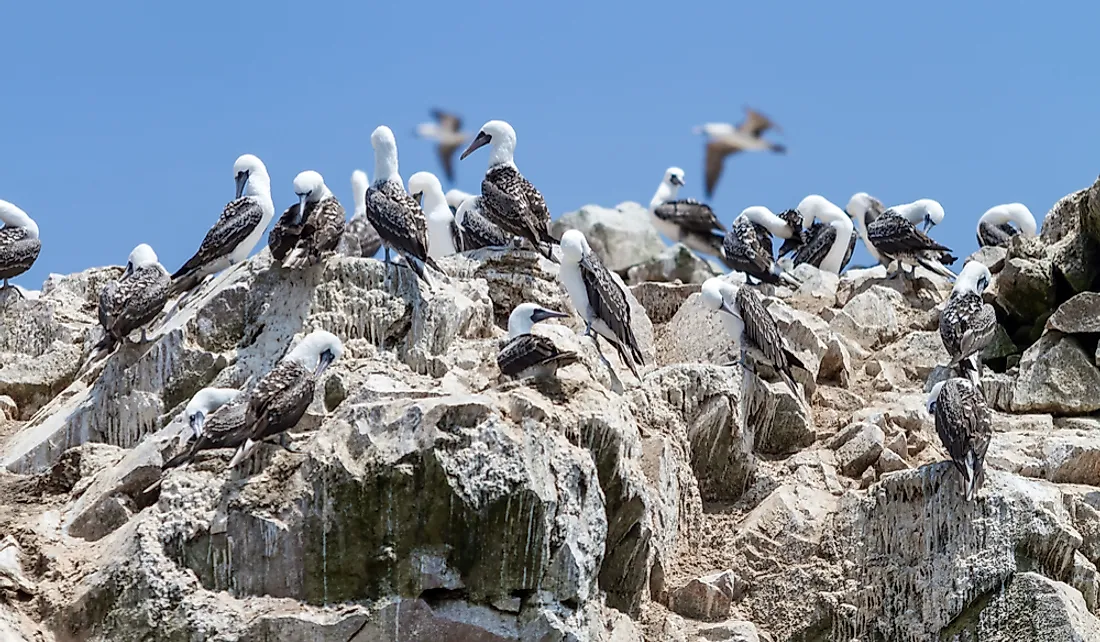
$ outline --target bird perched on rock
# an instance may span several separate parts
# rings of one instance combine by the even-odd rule
[[[32,267],[41,250],[38,225],[21,209],[9,202],[0,200],[0,220],[4,224],[0,229],[0,280],[3,284],[0,290],[5,290],[11,287],[8,280],[26,272]],[[23,296],[23,290],[16,290]]]
[[[246,428],[246,419],[248,408],[248,402],[238,397],[212,410],[203,420],[201,433],[185,447],[183,451],[163,463],[162,470],[167,470],[189,463],[194,460],[199,452],[222,448],[237,448],[244,443],[249,434]]]
[[[428,235],[428,254],[435,260],[465,251],[463,233],[448,205],[441,184],[436,176],[428,172],[417,172],[410,177],[408,183],[408,191],[414,199],[419,201],[426,219]]]
[[[796,209],[798,217],[808,229],[802,234],[801,242],[795,251],[792,262],[795,266],[806,263],[833,274],[839,274],[845,269],[854,251],[856,237],[853,223],[849,216],[837,206],[820,195],[813,194],[806,197],[801,201]]]
[[[146,340],[145,325],[157,317],[163,309],[168,297],[170,278],[152,248],[146,244],[139,244],[131,253],[122,277],[107,284],[100,293],[98,313],[104,336],[96,346],[96,350],[109,351],[136,329],[142,328],[142,343]]]
[[[575,352],[560,350],[550,338],[532,333],[533,325],[546,319],[567,317],[567,314],[546,309],[532,303],[522,303],[515,308],[509,316],[508,329],[508,339],[498,354],[497,363],[502,374],[511,378],[536,377],[549,377],[554,375],[559,367],[563,367],[579,361],[579,357]]]
[[[708,123],[693,129],[693,133],[707,135],[708,139],[705,150],[705,191],[707,199],[711,197],[723,170],[724,162],[727,156],[743,151],[763,151],[768,150],[778,153],[785,153],[786,149],[783,145],[773,143],[762,138],[762,134],[770,128],[779,129],[769,118],[760,113],[745,107],[746,117],[737,127],[727,123]]]
[[[583,233],[578,230],[569,230],[564,233],[561,240],[562,260],[559,277],[567,292],[574,307],[586,323],[585,336],[592,336],[599,352],[599,337],[606,339],[614,346],[624,364],[638,377],[637,366],[644,366],[645,362],[631,323],[631,309],[625,292],[590,247]],[[599,356],[607,363],[601,351]]]
[[[207,418],[224,405],[237,399],[240,395],[240,391],[232,388],[207,387],[202,389],[193,396],[185,407],[183,415],[187,422],[187,426],[179,433],[179,445],[183,446],[193,439],[197,438],[203,434],[203,427]]]
[[[543,252],[548,259],[554,260],[552,248],[557,242],[550,233],[551,215],[543,197],[537,188],[520,173],[515,163],[516,133],[509,123],[499,120],[491,120],[483,126],[476,137],[459,158],[464,159],[480,147],[490,145],[490,155],[487,172],[482,182],[482,194],[481,211],[488,219],[506,233],[527,239],[537,251]]]
[[[270,191],[270,180],[266,167],[260,159],[250,154],[244,154],[236,160],[233,168],[236,186],[236,198],[227,204],[218,220],[205,236],[198,251],[173,275],[169,296],[189,290],[206,277],[212,275],[246,259],[262,237],[264,231],[275,214]]]
[[[724,237],[726,233],[725,228],[709,206],[692,199],[676,199],[679,190],[685,183],[683,169],[676,167],[669,167],[666,171],[649,205],[649,213],[655,228],[668,239],[675,243],[681,243],[696,252],[721,257]]]
[[[881,201],[865,192],[853,194],[844,210],[853,220],[856,231],[869,253],[876,262],[882,263],[882,259],[875,247],[868,240],[867,227],[885,212],[886,208]]]
[[[983,247],[990,246],[1007,246],[1009,242],[1015,235],[1022,234],[1029,239],[1037,235],[1037,224],[1034,216],[1026,206],[1020,203],[1010,203],[993,207],[986,211],[979,220],[977,227],[977,236],[979,245]]]
[[[268,244],[273,258],[282,263],[282,268],[299,269],[319,263],[326,255],[334,252],[344,231],[345,221],[345,210],[326,185],[322,176],[317,171],[307,170],[298,174],[293,181],[295,193],[299,200],[284,212],[269,233]]]
[[[453,160],[454,153],[465,143],[469,136],[461,131],[462,120],[456,115],[437,109],[431,111],[435,123],[423,123],[417,126],[416,132],[419,137],[436,141],[439,159],[444,171],[444,175],[449,183],[453,184],[455,179],[454,175]]]
[[[370,185],[366,173],[361,170],[354,170],[351,179],[354,207],[353,216],[346,223],[337,248],[338,252],[346,256],[368,258],[374,256],[381,247],[382,243],[381,238],[368,219],[366,212],[366,193]]]
[[[976,386],[980,386],[981,366],[981,353],[996,337],[997,319],[993,305],[983,302],[982,294],[992,278],[988,267],[977,261],[969,261],[959,274],[939,321],[939,331],[946,350],[951,357],[950,367],[958,369],[959,375],[968,377]]]
[[[462,228],[464,251],[479,249],[485,247],[503,247],[507,245],[510,237],[482,214],[482,196],[473,196],[461,199],[456,205],[451,195],[458,190],[450,190],[448,194],[448,203],[455,211],[455,219]]]
[[[248,406],[245,421],[245,441],[238,449],[230,463],[230,467],[234,467],[250,455],[259,442],[277,435],[295,426],[305,413],[313,398],[316,383],[327,368],[343,354],[343,345],[338,337],[324,330],[315,330],[301,340],[270,372],[263,376],[247,397]]]
[[[935,384],[931,390],[927,403],[928,412],[934,416],[937,434],[963,479],[966,501],[973,501],[984,480],[984,459],[993,433],[991,414],[981,390],[970,381],[963,378],[952,378]]]
[[[925,233],[918,230],[912,222],[892,208],[887,210],[867,227],[867,243],[874,248],[883,263],[890,264],[897,262],[898,274],[905,274],[904,265],[920,265],[933,272],[952,280],[956,276],[942,264],[945,252],[949,255],[951,250],[928,237]]]
[[[765,207],[753,206],[742,211],[734,221],[729,232],[724,238],[722,251],[725,263],[733,270],[745,273],[760,282],[775,284],[784,283],[792,287],[799,287],[799,282],[779,266],[773,256],[772,233],[789,240],[794,234],[802,233],[802,229],[792,230],[788,224]]]
[[[701,291],[702,301],[707,308],[719,313],[723,326],[729,335],[737,341],[741,355],[740,364],[756,374],[755,364],[763,364],[773,369],[784,381],[796,397],[801,400],[802,396],[792,376],[791,366],[805,368],[800,360],[793,354],[780,333],[778,324],[765,306],[759,294],[742,282],[734,282],[736,278],[744,279],[744,275],[733,273],[733,279],[728,280],[717,277],[711,278],[704,282]]]

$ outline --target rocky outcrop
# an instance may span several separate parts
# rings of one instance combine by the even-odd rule
[[[653,259],[665,251],[666,247],[652,223],[647,209],[635,202],[624,202],[613,208],[606,208],[594,205],[587,205],[576,211],[567,213],[553,222],[551,233],[558,239],[568,229],[578,229],[584,233],[592,248],[600,257],[608,269],[617,272],[623,272],[631,267]]]

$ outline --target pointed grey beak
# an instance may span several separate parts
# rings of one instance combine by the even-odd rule
[[[134,270],[132,262],[128,262],[125,268],[122,278],[125,278],[130,276],[133,274]]]
[[[740,316],[727,302],[723,301],[722,310],[731,315],[735,317],[740,318]]]
[[[244,172],[241,172],[236,175],[235,181],[236,185],[236,192],[235,199],[241,198],[247,182],[248,174]]]
[[[189,420],[189,425],[193,431],[195,436],[197,437],[202,434],[202,430],[205,418],[204,413],[200,412],[196,412]]]
[[[930,216],[926,216],[924,220],[924,227],[923,232],[927,233],[934,225],[934,224]]]
[[[301,225],[304,219],[305,207],[307,196],[306,194],[299,194],[299,202],[296,214],[290,223],[294,226],[298,226]]]
[[[328,350],[321,353],[318,364],[314,372],[314,378],[318,379],[334,360],[335,358],[332,352]]]
[[[460,160],[463,160],[474,151],[481,147],[491,143],[491,136],[483,131],[480,131],[477,136],[466,150],[460,155]]]
[[[550,318],[564,318],[568,316],[567,314],[551,310],[541,308],[532,312],[531,316],[532,322],[537,323]]]
[[[685,181],[678,177],[674,176],[670,178],[670,182],[674,185],[682,187],[685,185]]]
[[[411,194],[418,204],[423,205],[423,192],[418,192],[414,194]]]

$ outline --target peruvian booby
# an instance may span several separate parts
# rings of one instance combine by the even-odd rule
[[[520,173],[514,161],[514,154],[517,140],[515,130],[506,121],[492,120],[484,125],[470,145],[459,158],[464,159],[477,149],[486,145],[491,145],[487,172],[482,182],[481,212],[505,233],[527,239],[537,251],[543,251],[548,259],[554,260],[552,248],[557,242],[550,233],[551,215],[543,197],[537,188]]]
[[[997,324],[996,314],[992,305],[983,302],[982,294],[992,278],[988,267],[977,261],[969,261],[959,274],[939,321],[939,330],[944,346],[951,358],[950,368],[958,368],[959,376],[968,376],[975,385],[980,385],[981,365],[981,351],[995,339]]]
[[[234,467],[250,455],[258,443],[294,427],[305,413],[313,398],[316,383],[327,368],[343,354],[343,345],[338,337],[324,330],[315,330],[305,337],[268,373],[262,377],[248,395],[248,407],[245,419],[246,439],[234,455],[229,466]]]
[[[237,399],[240,395],[240,391],[232,388],[207,387],[202,389],[191,398],[184,410],[184,417],[187,421],[187,425],[179,434],[179,446],[184,446],[193,439],[199,438],[204,433],[204,426],[207,418],[224,405]]]
[[[335,250],[344,231],[345,221],[345,210],[324,182],[323,177],[317,171],[307,170],[298,174],[293,181],[294,190],[299,200],[284,212],[273,227],[268,237],[268,245],[274,260],[280,262],[284,268],[299,269],[313,265]]]
[[[727,123],[708,123],[693,129],[693,133],[707,135],[708,139],[705,156],[705,192],[707,199],[711,198],[723,170],[725,158],[730,155],[742,151],[761,151],[768,150],[778,153],[785,153],[786,149],[783,145],[773,143],[762,138],[762,134],[770,128],[781,131],[769,118],[758,112],[746,107],[744,120],[736,127]]]
[[[850,261],[855,245],[856,237],[852,220],[843,210],[820,195],[813,194],[806,197],[801,201],[796,209],[803,221],[804,226],[810,225],[803,235],[802,243],[795,252],[793,258],[793,265],[807,263],[832,274],[840,274]]]
[[[336,251],[346,256],[368,258],[374,256],[381,247],[382,243],[378,233],[371,224],[367,217],[366,210],[366,193],[370,185],[366,173],[361,170],[354,170],[351,179],[354,208],[354,213],[344,226],[344,230]]]
[[[151,247],[146,244],[139,244],[130,254],[124,273],[118,281],[109,282],[100,293],[98,311],[99,320],[105,334],[96,346],[97,350],[109,351],[136,329],[142,328],[142,341],[145,342],[145,325],[154,319],[163,309],[167,300],[170,283],[170,277]]]
[[[914,202],[893,206],[888,209],[901,216],[915,225],[924,225],[923,232],[927,233],[931,228],[943,221],[945,214],[943,207],[939,202],[932,199],[919,199]]]
[[[462,231],[448,205],[440,182],[436,176],[428,172],[417,172],[410,177],[408,183],[408,192],[420,203],[426,219],[428,238],[428,251],[430,256],[437,260],[443,257],[459,253],[465,250]]]
[[[393,132],[387,126],[378,126],[371,135],[371,142],[375,156],[375,181],[367,191],[367,217],[379,234],[385,247],[386,260],[389,261],[391,248],[403,256],[418,278],[429,283],[423,267],[423,263],[442,273],[442,271],[428,252],[427,224],[422,209],[415,199],[406,192],[399,173],[397,147]]]
[[[592,336],[599,352],[599,337],[603,337],[614,346],[624,364],[638,377],[637,365],[645,366],[644,359],[631,324],[631,311],[626,294],[590,247],[583,233],[578,230],[568,230],[563,235],[561,245],[563,257],[559,277],[567,292],[574,307],[586,323],[586,336]],[[593,329],[598,336],[592,335]]]
[[[248,436],[246,421],[249,405],[242,395],[207,413],[203,420],[200,434],[181,452],[163,463],[162,470],[167,470],[193,461],[197,454],[202,451],[223,448],[237,448],[243,444]]]
[[[977,225],[977,237],[979,246],[1007,246],[1012,237],[1018,234],[1023,234],[1027,238],[1035,237],[1037,233],[1037,226],[1036,219],[1027,207],[1021,203],[1010,203],[992,207],[983,214]]]
[[[511,378],[538,377],[552,377],[559,367],[563,367],[579,361],[579,357],[575,352],[560,350],[550,338],[532,333],[533,325],[546,319],[567,317],[567,314],[546,309],[532,303],[522,303],[515,308],[509,316],[508,329],[508,339],[498,354],[497,363],[502,374]]]
[[[472,250],[487,247],[503,247],[509,243],[509,238],[500,228],[486,218],[482,213],[482,196],[472,196],[461,201],[455,212],[455,219],[462,228],[464,246],[465,250]]]
[[[993,433],[991,414],[982,391],[969,380],[962,378],[952,378],[935,384],[931,390],[927,404],[928,412],[934,416],[937,434],[963,479],[966,501],[973,501],[984,480],[984,459]]]
[[[856,231],[871,256],[876,262],[881,263],[883,259],[868,238],[867,231],[868,226],[884,213],[886,208],[881,201],[865,192],[861,192],[853,195],[850,199],[845,209],[846,213],[853,218]]]
[[[773,369],[784,381],[797,399],[803,399],[791,373],[791,366],[803,368],[803,364],[790,350],[781,334],[777,323],[765,306],[759,294],[742,282],[714,277],[704,282],[701,291],[702,301],[706,307],[718,313],[726,331],[738,344],[741,355],[740,362],[742,366],[756,372],[751,364],[763,364]]]
[[[938,243],[916,228],[914,224],[892,208],[887,210],[867,227],[867,243],[876,249],[881,262],[888,265],[896,261],[898,265],[898,274],[905,274],[904,264],[919,265],[949,279],[954,279],[956,275],[943,265],[943,261],[953,262],[954,258],[950,256],[951,249]]]
[[[465,201],[476,196],[461,190],[452,188],[445,193],[445,197],[447,204],[451,211],[457,215],[458,209],[464,201]]]
[[[650,217],[656,229],[673,243],[681,243],[697,252],[721,257],[726,230],[710,207],[693,199],[675,200],[679,190],[684,184],[684,171],[677,167],[670,167],[666,171],[649,205]]]
[[[784,271],[773,259],[772,229],[788,238],[790,230],[786,223],[777,217],[764,206],[752,206],[744,210],[735,220],[723,242],[723,252],[724,262],[732,269],[742,272],[762,282],[776,284],[782,282],[798,288],[799,282]]]
[[[437,153],[446,178],[449,183],[454,183],[453,157],[455,152],[468,140],[468,136],[461,131],[462,120],[457,116],[437,109],[431,111],[435,123],[423,123],[417,126],[416,132],[419,137],[437,141]]]
[[[9,202],[0,200],[0,221],[4,222],[0,230],[0,279],[4,283],[0,290],[4,290],[10,288],[9,280],[26,272],[30,269],[40,253],[41,247],[38,225],[20,208]]]
[[[173,274],[170,295],[174,295],[190,289],[207,276],[214,274],[247,258],[262,237],[265,229],[274,216],[274,207],[270,191],[270,179],[264,163],[253,154],[244,154],[235,161],[233,170],[236,184],[236,198],[227,204],[218,220],[205,236],[197,252],[178,270]]]

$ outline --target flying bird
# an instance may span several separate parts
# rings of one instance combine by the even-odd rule
[[[837,206],[820,195],[813,194],[806,197],[800,202],[796,210],[804,225],[812,224],[802,235],[802,240],[794,254],[792,263],[796,266],[805,263],[812,265],[826,272],[840,274],[848,264],[854,251],[856,239],[853,222],[849,216]]]
[[[969,261],[959,274],[939,321],[939,330],[944,346],[951,358],[950,366],[958,369],[960,376],[967,376],[976,386],[980,386],[981,364],[981,352],[994,340],[997,326],[997,318],[993,306],[982,301],[982,294],[992,278],[988,267],[977,261]]]
[[[760,282],[775,284],[782,282],[793,287],[799,287],[799,282],[785,271],[774,260],[773,253],[772,234],[787,235],[782,238],[789,238],[793,232],[787,224],[764,206],[752,206],[742,211],[734,221],[729,232],[724,238],[722,251],[724,262],[732,269],[744,273]]]
[[[498,354],[497,363],[502,374],[511,378],[538,377],[552,377],[559,367],[563,367],[579,361],[579,357],[575,352],[560,350],[550,338],[532,333],[533,325],[547,319],[568,317],[567,314],[546,309],[532,303],[522,303],[515,308],[509,316],[508,329],[508,339]]]
[[[343,354],[343,345],[339,338],[325,330],[315,330],[305,337],[268,373],[262,377],[248,396],[248,404],[245,420],[246,439],[239,447],[228,466],[234,467],[249,456],[259,442],[275,436],[295,426],[305,413],[313,398],[316,384],[326,369]]]
[[[205,236],[197,252],[178,270],[173,274],[169,295],[174,296],[192,288],[207,276],[212,275],[246,259],[260,240],[268,224],[274,216],[274,207],[270,191],[270,180],[266,167],[260,159],[250,154],[244,154],[236,160],[233,168],[236,186],[236,198],[227,204],[218,220]]]
[[[777,323],[765,306],[760,295],[747,285],[718,277],[713,277],[704,282],[701,291],[702,301],[706,307],[718,313],[726,332],[737,341],[741,355],[740,364],[756,373],[755,364],[763,364],[773,369],[784,381],[797,399],[804,400],[792,376],[791,366],[805,368],[800,360],[793,354],[780,333]]]
[[[4,281],[0,290],[10,289],[9,280],[26,272],[30,269],[40,253],[41,247],[38,225],[21,209],[9,202],[0,200],[0,220],[4,224],[0,229],[0,280]],[[17,291],[25,298],[24,291],[17,287]]]
[[[477,136],[459,158],[464,159],[477,149],[486,145],[491,145],[487,172],[482,182],[482,213],[493,223],[506,233],[527,239],[538,252],[545,244],[545,257],[554,261],[552,248],[557,242],[550,233],[551,214],[540,191],[519,172],[514,160],[514,153],[516,146],[516,132],[509,123],[499,120],[491,120],[482,127]]]
[[[170,278],[152,248],[146,244],[139,244],[130,254],[124,273],[118,281],[109,282],[100,293],[98,311],[99,320],[105,334],[94,349],[109,351],[135,330],[142,328],[142,342],[146,342],[146,331],[144,326],[157,317],[163,309],[167,300]]]
[[[464,241],[462,231],[448,205],[440,182],[436,176],[428,172],[417,172],[410,177],[408,183],[408,191],[414,199],[420,201],[426,220],[428,236],[428,253],[435,260],[464,251]]]
[[[993,433],[991,414],[980,388],[965,378],[953,378],[935,384],[931,390],[927,404],[928,412],[934,416],[937,434],[963,479],[966,501],[973,501],[984,480],[984,459]]]
[[[769,118],[758,112],[745,107],[746,117],[737,127],[727,123],[708,123],[693,129],[693,133],[707,135],[708,139],[705,156],[705,191],[707,199],[711,197],[723,170],[725,158],[729,155],[743,151],[761,151],[768,150],[778,153],[786,153],[786,148],[782,145],[773,143],[761,137],[769,128],[781,131]]]
[[[649,211],[652,222],[658,231],[674,243],[682,243],[694,251],[705,254],[721,257],[726,230],[710,207],[693,199],[675,200],[679,190],[684,184],[684,171],[678,167],[670,167],[666,171],[649,205]]]
[[[449,183],[454,183],[453,155],[468,140],[468,136],[461,132],[461,119],[457,116],[435,108],[431,113],[436,122],[430,123],[423,123],[417,126],[416,132],[419,137],[436,141],[438,156],[444,171],[444,175]]]
[[[586,323],[585,335],[592,337],[599,352],[599,337],[603,337],[614,346],[624,364],[630,368],[634,376],[638,378],[637,366],[644,366],[645,362],[631,323],[631,310],[625,292],[590,247],[583,233],[578,230],[568,230],[563,234],[561,244],[563,258],[559,274],[559,278],[564,286],[574,307]],[[601,359],[607,362],[600,350]]]
[[[382,243],[378,233],[371,224],[367,217],[366,210],[366,193],[370,185],[366,173],[361,170],[354,170],[351,179],[353,195],[354,209],[353,217],[346,222],[337,250],[341,254],[348,256],[367,258],[374,256],[381,247]]]
[[[1020,203],[1010,203],[993,207],[986,211],[979,220],[977,228],[977,235],[979,246],[1007,246],[1011,239],[1018,234],[1022,234],[1027,238],[1034,238],[1037,233],[1037,226],[1036,219],[1027,207]]]
[[[299,269],[316,264],[329,254],[335,251],[345,228],[345,210],[325,184],[322,175],[315,171],[307,170],[298,174],[293,182],[295,192],[299,200],[284,212],[273,227],[268,237],[268,245],[275,260],[281,262],[283,268]]]
[[[442,273],[442,269],[438,266],[428,252],[427,224],[422,209],[415,199],[406,192],[399,173],[396,141],[391,130],[385,126],[378,126],[371,135],[371,142],[375,156],[375,181],[367,191],[367,217],[379,234],[385,247],[386,260],[389,261],[391,248],[403,256],[417,277],[430,285],[424,270],[425,264]]]

